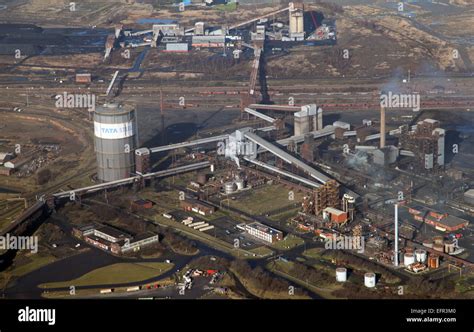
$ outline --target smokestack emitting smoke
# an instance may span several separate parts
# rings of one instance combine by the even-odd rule
[[[394,253],[394,265],[397,266],[399,265],[398,258],[398,204],[395,204],[395,235],[394,242],[395,240]]]
[[[380,148],[384,148],[385,146],[385,109],[382,105],[381,107],[380,114]]]

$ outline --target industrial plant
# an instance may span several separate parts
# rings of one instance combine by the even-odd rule
[[[87,1],[74,7],[52,4],[57,20],[35,0],[28,1],[38,18],[20,19],[32,10],[9,1],[0,14],[0,237],[36,236],[39,240],[39,254],[0,248],[0,287],[4,299],[292,299],[296,300],[321,299],[474,299],[474,253],[473,64],[472,40],[460,33],[454,15],[474,14],[474,6],[460,1],[403,1],[403,10],[395,2],[353,1],[181,1]]]

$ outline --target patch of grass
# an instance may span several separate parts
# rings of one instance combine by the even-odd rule
[[[303,252],[303,256],[308,257],[306,258],[321,259],[321,253],[325,250],[322,248],[312,248]]]
[[[214,6],[215,9],[221,11],[235,11],[237,8],[237,2],[230,2],[226,4],[222,4]]]
[[[26,264],[21,265],[17,267],[15,267],[11,270],[7,272],[13,276],[17,276],[17,277],[25,275],[44,266],[54,262],[57,260],[55,257],[48,255],[43,255],[39,256],[33,256],[31,261]]]
[[[320,287],[308,282],[307,280],[302,280],[292,274],[294,263],[292,262],[274,261],[267,264],[267,269],[271,271],[277,275],[281,276],[295,283],[308,289],[322,297],[326,299],[338,299],[331,293],[335,290],[342,288],[342,285],[333,284],[325,285],[325,287]]]
[[[230,206],[237,208],[247,213],[257,215],[265,214],[274,210],[279,207],[287,206],[294,202],[298,202],[302,198],[300,193],[294,193],[294,201],[289,201],[289,190],[283,186],[274,184],[275,185],[266,185],[262,187],[251,191],[244,197],[239,198],[239,200],[230,200]]]
[[[273,252],[272,250],[265,246],[261,246],[250,250],[249,251],[257,255],[258,256],[268,256],[272,254]]]
[[[171,269],[175,265],[161,262],[148,262],[144,263],[120,263],[114,264],[97,269],[87,273],[80,277],[69,281],[55,282],[43,284],[40,285],[41,288],[58,288],[74,286],[85,286],[102,285],[126,283],[138,282],[155,277],[159,276]]]
[[[271,244],[271,247],[282,250],[289,250],[304,244],[304,240],[292,234],[288,234],[283,240]]]

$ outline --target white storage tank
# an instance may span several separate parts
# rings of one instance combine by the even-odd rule
[[[415,263],[415,255],[412,253],[409,252],[404,254],[404,265],[407,266],[408,266]]]
[[[224,185],[224,190],[225,194],[231,194],[235,192],[236,188],[236,186],[234,182],[226,182]]]
[[[336,281],[339,282],[346,282],[347,280],[347,269],[342,267],[336,269]]]
[[[415,249],[415,257],[416,261],[422,263],[426,262],[427,258],[427,254],[426,250],[421,249],[417,249],[416,251]]]
[[[369,272],[364,274],[364,285],[369,288],[371,288],[375,287],[376,281],[376,277],[375,273]]]
[[[235,181],[235,182],[237,189],[237,190],[241,190],[245,188],[245,184],[243,179],[239,178],[238,177]]]
[[[444,245],[445,252],[449,254],[454,252],[456,249],[456,242],[451,240],[445,242]]]

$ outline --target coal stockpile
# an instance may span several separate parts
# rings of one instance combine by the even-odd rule
[[[72,54],[79,53],[101,52],[104,48],[106,37],[109,32],[103,29],[90,29],[68,28],[61,29],[53,28],[42,28],[34,25],[24,24],[0,24],[0,55],[14,55],[16,50],[20,50],[23,55],[37,55],[41,54],[52,55]]]

